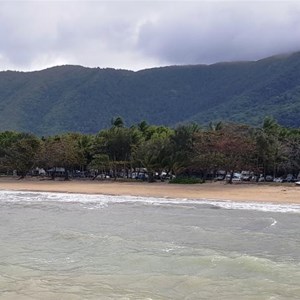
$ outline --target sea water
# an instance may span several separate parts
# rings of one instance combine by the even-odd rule
[[[19,192],[0,191],[0,299],[162,299],[296,299],[300,299],[300,205],[280,205],[261,203],[240,203],[204,200],[187,200],[74,194]]]

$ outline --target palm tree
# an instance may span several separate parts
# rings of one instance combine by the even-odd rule
[[[123,128],[124,126],[124,122],[122,118],[122,117],[119,116],[115,118],[112,118],[111,123],[112,126],[114,127]]]

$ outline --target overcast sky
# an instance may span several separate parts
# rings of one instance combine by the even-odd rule
[[[179,64],[208,64],[221,61],[254,60],[277,54],[300,51],[300,1],[209,1],[83,1],[0,1],[0,70],[35,70],[57,65],[72,64],[94,67],[109,67],[136,70],[159,66]]]

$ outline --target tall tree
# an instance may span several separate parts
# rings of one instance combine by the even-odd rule
[[[132,160],[132,152],[137,146],[140,142],[142,137],[141,134],[135,127],[129,128],[112,126],[110,129],[100,131],[95,140],[94,151],[94,159],[98,154],[108,155],[110,163],[112,167],[113,173],[114,178],[116,179],[117,173],[121,173],[122,169],[127,175],[131,168]]]
[[[196,168],[202,172],[202,177],[205,182],[207,174],[211,172],[215,172],[219,169],[223,167],[223,161],[224,163],[223,154],[219,148],[219,144],[222,137],[221,132],[211,131],[202,131],[198,132],[195,138],[195,144],[193,149],[192,162],[193,167]]]
[[[12,170],[16,170],[21,179],[25,177],[28,172],[35,166],[36,162],[36,158],[38,153],[40,149],[41,143],[38,138],[31,134],[22,133],[15,135],[14,133],[10,134],[6,133],[6,139],[2,141],[1,149],[2,155],[2,162],[6,168]]]
[[[79,168],[85,163],[85,159],[83,154],[79,147],[78,143],[74,135],[70,134],[65,134],[60,136],[50,137],[45,140],[39,155],[39,164],[45,168],[53,168],[52,176],[53,180],[55,176],[55,171],[57,167],[61,167],[65,169],[65,180],[69,180],[69,175],[68,171],[73,170]]]
[[[123,119],[119,116],[117,117],[112,119],[111,121],[111,125],[114,127],[122,128],[124,127],[124,123]]]
[[[173,135],[170,137],[173,148],[172,159],[173,165],[172,169],[175,174],[182,172],[190,167],[192,163],[192,159],[194,151],[195,144],[196,138],[197,133],[199,133],[201,129],[196,123],[190,123],[192,124],[181,125],[176,128]]]
[[[257,161],[259,166],[260,166],[264,177],[266,177],[267,173],[271,173],[275,177],[277,173],[278,168],[284,159],[284,149],[282,141],[288,132],[285,128],[281,127],[273,118],[266,117],[262,127],[257,129],[256,134],[256,149],[258,157]]]
[[[157,173],[161,174],[162,170],[168,170],[170,166],[170,161],[169,161],[171,153],[170,141],[168,137],[161,137],[159,138],[155,138],[145,141],[135,150],[134,154],[134,158],[135,162],[147,170],[148,176],[148,181],[153,183],[154,179],[154,175]]]

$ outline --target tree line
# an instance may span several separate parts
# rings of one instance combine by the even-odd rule
[[[94,178],[99,174],[109,174],[115,178],[119,176],[130,178],[131,173],[146,169],[148,181],[153,181],[156,174],[169,174],[189,177],[196,176],[205,180],[220,169],[231,174],[230,183],[235,171],[248,170],[258,175],[283,176],[287,174],[297,175],[300,169],[300,129],[292,129],[281,126],[273,118],[266,118],[261,127],[253,127],[242,124],[223,123],[211,124],[206,128],[202,128],[198,125],[193,123],[180,125],[175,128],[151,125],[144,121],[130,127],[126,127],[122,118],[118,117],[112,120],[111,128],[102,130],[95,135],[76,133],[67,133],[46,137],[39,137],[29,133],[20,133],[12,131],[0,132],[0,172],[4,174],[10,174],[14,171],[23,179],[29,171],[37,167],[52,171],[50,176],[55,177],[55,168],[59,167],[65,170],[64,179],[68,179],[70,172],[78,170],[85,174],[94,174]]]

